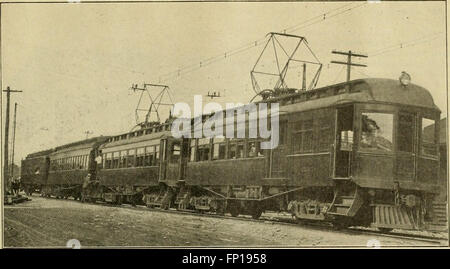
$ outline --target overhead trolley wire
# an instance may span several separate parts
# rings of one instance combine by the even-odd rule
[[[418,45],[430,42],[441,37],[446,33],[442,32],[432,34],[428,35],[415,39],[399,43],[374,50],[368,54],[371,57],[373,57],[381,55],[401,49]],[[360,74],[364,76],[369,77],[371,77],[365,73],[359,70],[351,68],[356,71]]]
[[[343,71],[346,67],[344,66],[342,66],[341,69],[331,84],[334,84],[338,79],[342,73]]]
[[[252,42],[247,43],[237,48],[197,62],[179,68],[173,71],[163,74],[159,76],[159,82],[166,82],[181,76],[198,70],[204,67],[217,62],[228,58],[264,44],[267,40],[269,36],[265,36],[265,37]],[[316,16],[306,20],[300,23],[289,27],[284,29],[283,28],[281,32],[285,33],[290,32],[294,32],[306,27],[322,22],[339,15],[349,12],[354,9],[361,7],[367,4],[367,2],[356,6],[348,7],[355,3],[349,3]],[[331,13],[338,11],[338,13],[333,14]],[[313,22],[306,25],[304,25],[309,22]],[[315,59],[317,57],[314,55]]]
[[[284,29],[283,32],[284,33],[289,32],[293,32],[297,30],[300,26],[306,23],[317,19],[320,18],[323,20],[327,19],[327,17],[326,16],[331,13],[340,9],[342,9],[353,4],[354,3],[350,3],[339,7],[335,9],[330,10],[324,13],[320,14],[316,16],[306,20],[300,23],[289,27]]]
[[[429,42],[441,37],[444,33],[443,32],[439,32],[416,39],[404,42],[399,43],[382,48],[369,53],[369,56],[372,57],[387,53],[393,51],[404,48],[414,46],[420,44]]]
[[[367,4],[367,2],[364,3],[350,8],[349,8],[337,13],[327,17],[326,14],[328,14],[332,12],[325,13],[320,15],[314,18],[320,17],[319,18],[319,20],[315,22],[302,26],[297,27],[289,31],[290,32],[294,32],[307,27],[324,21],[328,19],[330,19],[334,17],[348,12],[352,10],[363,6]],[[354,4],[352,3],[350,4],[344,5],[341,9],[349,5]]]

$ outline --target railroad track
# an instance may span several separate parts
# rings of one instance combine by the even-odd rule
[[[357,232],[361,232],[365,234],[370,234],[383,236],[387,237],[403,239],[420,241],[434,243],[441,245],[443,244],[443,243],[448,245],[448,239],[443,237],[438,237],[419,235],[412,235],[407,233],[397,232],[383,232],[375,230],[369,230],[358,228],[350,228],[350,230]]]
[[[363,228],[353,227],[342,229],[336,229],[331,224],[320,222],[311,222],[299,221],[293,218],[289,218],[287,214],[283,217],[271,217],[262,215],[259,219],[254,219],[249,216],[243,216],[233,217],[230,215],[220,215],[213,213],[204,212],[204,213],[192,210],[163,209],[154,207],[151,208],[143,205],[138,205],[134,206],[126,204],[116,205],[103,202],[97,202],[88,204],[94,204],[117,208],[125,208],[133,210],[160,212],[170,214],[187,215],[192,216],[214,218],[223,219],[238,220],[271,224],[276,224],[299,227],[307,227],[313,229],[318,229],[326,231],[330,231],[330,229],[334,229],[334,231],[358,235],[372,235],[400,239],[426,242],[442,246],[448,246],[448,239],[443,237],[437,237],[421,235],[417,235],[400,232],[384,232],[376,230],[371,230]],[[67,199],[70,201],[82,203],[81,202],[70,199]],[[42,197],[48,199],[56,199],[58,198],[53,198]]]

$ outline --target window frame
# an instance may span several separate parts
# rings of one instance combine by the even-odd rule
[[[151,145],[153,146],[145,146],[143,164],[144,167],[150,167],[154,165],[155,155],[156,155],[155,150],[155,145]]]
[[[179,163],[179,162],[181,158],[181,153],[182,141],[172,141],[171,143],[170,150],[170,154],[169,163],[175,164]],[[178,154],[174,154],[177,152],[178,152]],[[178,149],[175,148],[178,147]]]
[[[160,144],[158,144],[153,146],[154,148],[154,157],[153,162],[154,160],[153,166],[159,166],[160,162]]]
[[[395,148],[396,152],[404,153],[409,154],[415,154],[416,152],[417,140],[418,123],[417,125],[417,113],[409,111],[398,111],[397,115],[396,126],[395,135],[396,133],[395,142]],[[407,115],[412,116],[412,129],[413,131],[411,132],[412,136],[411,151],[405,151],[400,149],[400,147],[401,143],[399,143],[400,135],[400,131],[402,123],[400,119],[402,115]]]
[[[197,145],[197,140],[196,138],[192,138],[190,141],[189,150],[189,157],[188,161],[191,162],[196,162],[197,160],[197,151],[196,153]]]
[[[137,166],[136,165],[136,148],[130,148],[132,149],[128,149],[127,161],[126,166],[128,168]]]
[[[258,156],[259,150],[259,144],[257,139],[251,139],[247,141],[247,153],[246,153],[248,158],[255,158],[260,156]],[[256,155],[252,156],[251,155],[251,144],[254,144],[255,151],[254,154]]]
[[[107,169],[112,169],[113,167],[113,152],[108,152],[103,154],[104,156],[105,163],[104,168]]]
[[[439,148],[438,150],[439,143],[439,139],[437,135],[439,131],[437,128],[437,122],[440,121],[436,119],[432,116],[422,114],[421,116],[420,114],[420,137],[419,150],[419,154],[421,157],[434,159],[438,159],[439,157]],[[434,133],[433,142],[435,154],[428,154],[424,152],[424,146],[423,129],[424,131],[423,123],[424,119],[434,121],[434,130],[433,135]],[[427,143],[430,144],[432,143]]]
[[[196,161],[199,162],[209,161],[211,160],[210,155],[211,157],[211,138],[201,138],[197,139],[197,146],[196,150],[197,152]],[[204,143],[200,144],[201,139],[203,141],[208,141],[208,143]],[[205,149],[208,149],[208,153],[206,154],[203,152],[207,150]],[[207,156],[206,159],[204,158],[205,154]]]
[[[397,144],[396,141],[396,135],[397,137],[396,130],[396,123],[398,120],[398,111],[387,110],[365,109],[361,109],[358,113],[359,120],[358,125],[359,125],[358,130],[358,142],[357,140],[358,146],[358,152],[365,153],[373,153],[378,154],[393,155],[396,151]],[[385,114],[392,115],[392,132],[391,136],[392,138],[391,144],[392,142],[392,147],[391,151],[384,151],[376,149],[372,149],[362,148],[361,145],[363,130],[362,132],[362,127],[363,113],[372,113]]]
[[[227,154],[226,159],[237,159],[237,145],[236,141],[232,141],[231,139],[227,139]],[[234,152],[234,156],[232,158],[231,153]],[[234,146],[234,151],[232,151],[232,149]]]
[[[292,133],[291,131],[292,136],[291,138],[292,152],[295,154],[299,154],[310,153],[314,152],[314,118],[312,117],[308,117],[310,118],[301,119],[294,121],[292,125]],[[305,138],[307,134],[311,135],[310,143],[310,147],[309,149],[305,149],[304,144]],[[311,122],[310,128],[304,128],[303,124],[308,121],[312,121]],[[301,145],[296,144],[296,138],[300,135],[301,137]],[[298,124],[300,124],[300,128],[297,127]]]
[[[114,151],[112,156],[112,169],[118,169],[120,165],[120,151]]]
[[[334,134],[333,129],[334,123],[334,119],[331,118],[330,115],[324,115],[326,116],[321,116],[316,118],[314,122],[318,123],[317,124],[317,131],[316,135],[317,139],[316,138],[315,140],[313,136],[313,141],[316,141],[316,144],[314,148],[316,153],[317,152],[330,152],[331,148],[331,146],[334,142],[333,140]],[[324,128],[324,125],[322,121],[327,122],[326,126]],[[325,146],[322,145],[327,145],[325,149]]]
[[[135,149],[136,151],[135,163],[135,167],[143,167],[144,165],[145,151],[145,147],[139,147]]]
[[[224,137],[214,137],[212,143],[213,143],[212,150],[212,160],[222,160],[226,159],[226,146],[227,148],[226,138]],[[223,153],[221,156],[221,151],[220,150],[222,146],[223,148]],[[220,141],[215,141],[218,139]],[[216,148],[217,145],[217,150]]]

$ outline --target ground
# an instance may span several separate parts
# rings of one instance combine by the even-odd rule
[[[185,247],[202,246],[224,246],[228,247],[237,246],[267,247],[271,246],[286,247],[332,247],[341,246],[366,247],[369,241],[375,239],[379,241],[381,246],[437,246],[429,242],[420,241],[331,230],[320,227],[285,225],[271,222],[254,222],[242,220],[217,218],[148,210],[144,208],[120,207],[114,207],[97,204],[87,204],[71,200],[46,199],[34,195],[31,201],[4,207],[4,247],[65,247],[68,240],[73,239],[80,241],[82,247],[109,246],[181,246]]]

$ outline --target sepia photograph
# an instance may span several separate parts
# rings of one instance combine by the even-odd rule
[[[97,248],[259,248],[251,255],[199,256],[191,254],[177,258],[179,263],[210,265],[241,263],[262,264],[270,262],[264,249],[285,248],[449,248],[448,177],[447,2],[443,1],[303,1],[296,2],[222,1],[215,2],[176,1],[1,1],[1,189],[1,248],[90,249]]]

